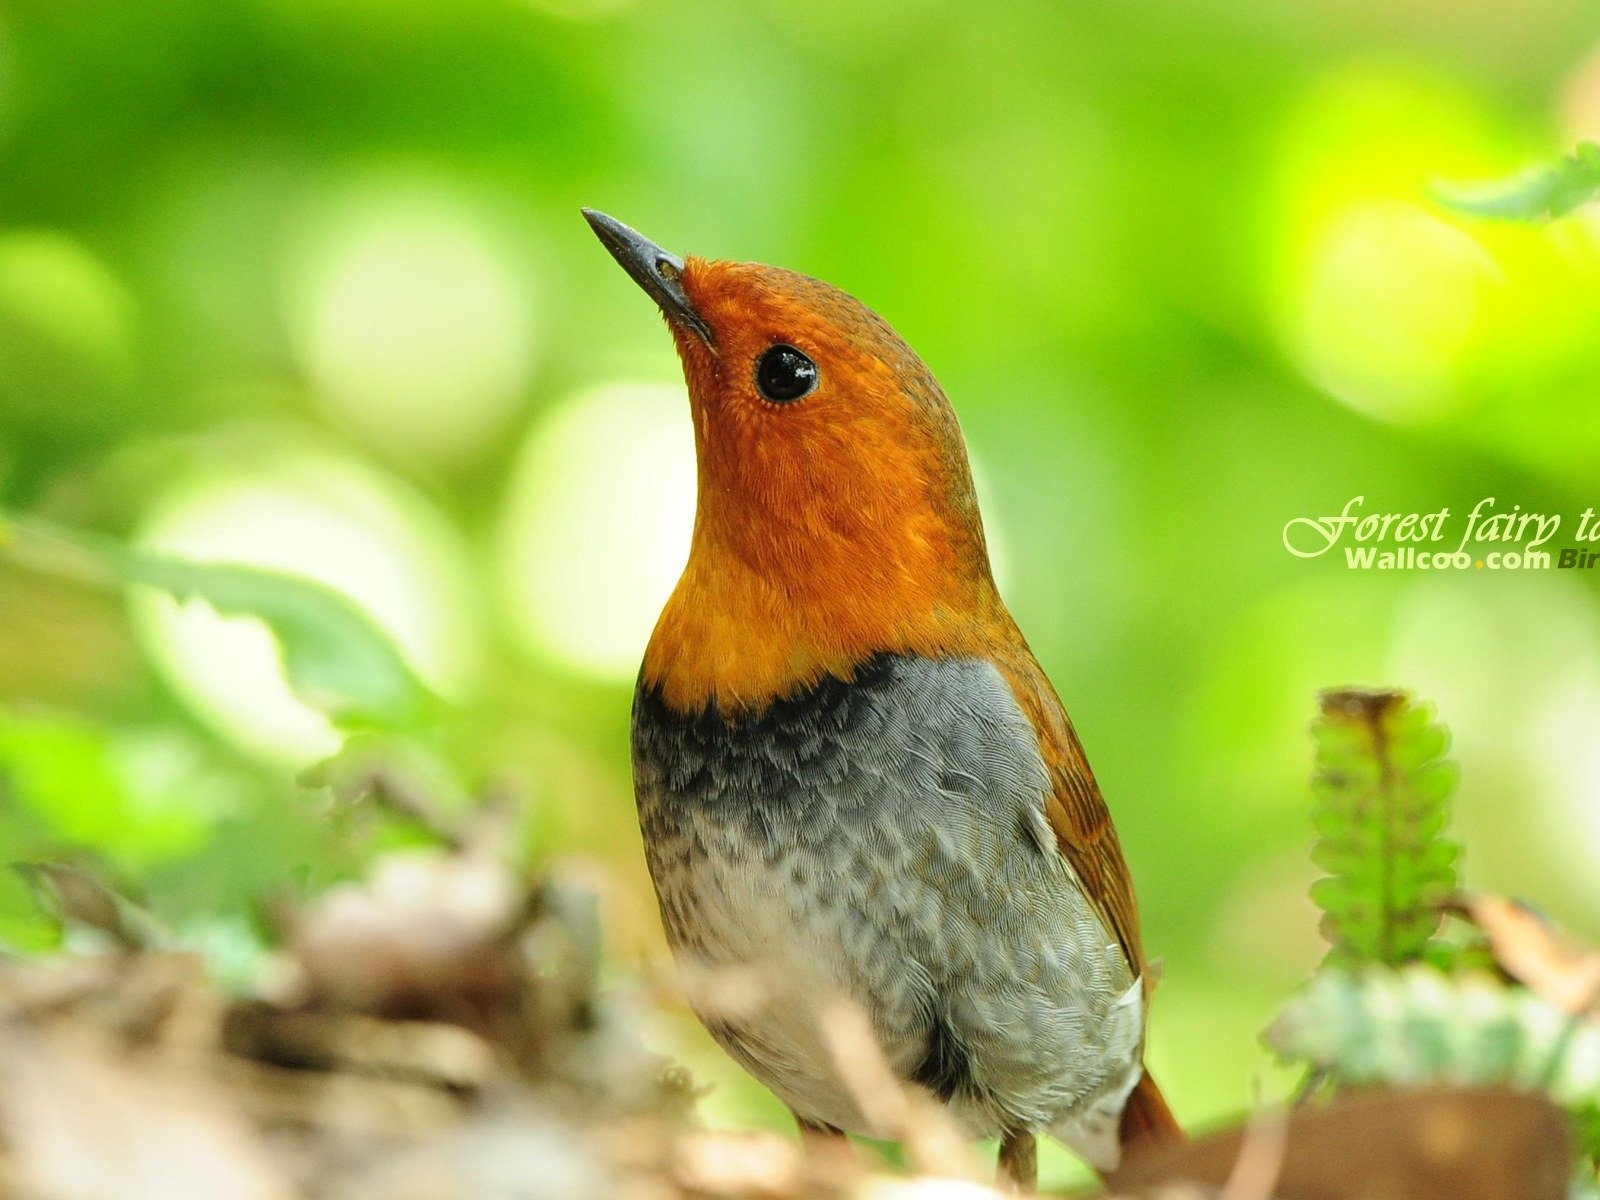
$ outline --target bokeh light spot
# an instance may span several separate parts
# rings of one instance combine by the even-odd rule
[[[535,318],[531,285],[503,233],[470,202],[445,189],[398,184],[372,187],[333,201],[305,229],[291,252],[286,317],[294,350],[329,413],[377,446],[429,461],[457,461],[479,450],[517,410],[532,374]]]
[[[129,372],[133,356],[133,304],[130,296],[116,275],[76,239],[52,230],[15,231],[0,237],[0,314],[94,367],[107,377],[120,379]]]
[[[141,544],[190,559],[265,567],[317,580],[350,598],[387,634],[421,677],[446,696],[458,696],[473,683],[479,659],[464,555],[449,527],[422,500],[372,469],[323,454],[285,457],[235,473],[217,469],[179,482],[149,511],[140,534]],[[232,742],[266,759],[299,765],[336,750],[339,739],[326,718],[292,692],[270,633],[253,617],[221,616],[200,600],[179,604],[166,596],[140,590],[132,597],[136,624],[150,654],[179,697]]]
[[[1404,424],[1429,423],[1460,409],[1464,401],[1459,372],[1472,346],[1487,291],[1496,277],[1492,259],[1469,235],[1417,207],[1396,201],[1352,205],[1320,229],[1310,245],[1301,291],[1287,318],[1289,351],[1310,380],[1356,410],[1378,419]]]
[[[503,600],[511,626],[529,648],[592,676],[624,682],[635,675],[651,630],[686,560],[695,504],[694,448],[686,401],[681,384],[611,383],[571,398],[535,428],[518,458],[502,523]]]
[[[1478,396],[1471,384],[1507,282],[1479,224],[1453,221],[1429,196],[1436,181],[1487,179],[1503,174],[1516,149],[1468,89],[1430,66],[1396,59],[1358,59],[1336,65],[1315,79],[1287,115],[1280,147],[1273,251],[1268,257],[1273,325],[1289,359],[1311,383],[1368,417],[1401,425],[1431,424],[1461,412]]]
[[[1456,802],[1456,825],[1471,854],[1471,875],[1481,886],[1495,887],[1497,876],[1512,877],[1518,863],[1539,860],[1548,904],[1561,905],[1563,888],[1571,897],[1591,897],[1600,851],[1600,757],[1589,750],[1600,714],[1600,642],[1593,619],[1593,600],[1582,582],[1537,572],[1513,578],[1484,571],[1462,579],[1438,577],[1412,583],[1392,625],[1389,675],[1436,704],[1454,739],[1452,754],[1462,768],[1462,788]],[[1599,917],[1588,904],[1587,922]]]
[[[1559,848],[1574,881],[1591,881],[1600,869],[1600,742],[1593,736],[1600,727],[1600,672],[1592,662],[1588,673],[1551,690],[1533,712],[1525,744],[1529,774],[1544,780],[1549,794],[1555,801],[1541,812],[1551,845]],[[1590,911],[1588,920],[1600,920],[1600,911]]]

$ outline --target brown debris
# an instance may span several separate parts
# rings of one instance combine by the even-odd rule
[[[285,948],[260,995],[228,998],[207,979],[201,959],[138,942],[95,955],[0,965],[0,1196],[42,1200],[145,1200],[651,1200],[994,1200],[987,1165],[932,1098],[895,1080],[860,1009],[842,1005],[825,1013],[824,1040],[836,1068],[879,1131],[901,1143],[914,1178],[890,1179],[872,1155],[831,1138],[825,1152],[780,1134],[712,1132],[691,1126],[694,1084],[643,1049],[637,1033],[649,1016],[599,988],[597,920],[591,895],[561,878],[530,881],[507,869],[480,827],[465,825],[437,850],[384,856],[365,879],[336,888],[284,920]],[[1329,1200],[1389,1196],[1433,1200],[1558,1200],[1569,1155],[1561,1114],[1542,1099],[1497,1092],[1439,1090],[1357,1096],[1132,1160],[1115,1180],[1120,1194],[1168,1200]],[[1563,946],[1537,921],[1505,902],[1473,902],[1471,909],[1508,971],[1542,993],[1588,1003],[1593,956]],[[681,982],[731,1011],[765,1002],[759,974],[735,973]]]
[[[1397,1200],[1564,1200],[1570,1166],[1569,1136],[1563,1112],[1544,1097],[1495,1089],[1431,1088],[1350,1095],[1320,1109],[1297,1109],[1282,1119],[1280,1131],[1265,1134],[1262,1126],[1226,1131],[1181,1147],[1158,1148],[1127,1163],[1114,1180],[1121,1195],[1156,1196],[1175,1185],[1216,1189],[1227,1200],[1364,1200],[1381,1197]],[[1281,1149],[1259,1144],[1264,1137],[1281,1138]]]

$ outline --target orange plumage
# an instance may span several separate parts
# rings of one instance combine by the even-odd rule
[[[838,953],[824,980],[865,1005],[906,1077],[931,1086],[974,1126],[1020,1145],[1042,1126],[1092,1145],[1098,1120],[1120,1114],[1123,1139],[1176,1136],[1178,1127],[1153,1081],[1137,1069],[1149,988],[1132,882],[1107,808],[1064,708],[995,589],[960,426],[929,370],[882,319],[837,289],[785,270],[751,264],[676,259],[605,216],[589,214],[598,235],[665,311],[688,381],[697,452],[699,500],[689,561],[646,649],[635,719],[636,770],[648,850],[670,935],[682,956],[734,961],[786,939],[813,956]],[[1013,957],[1022,976],[1030,964],[1093,951],[1095,937],[1109,938],[1118,961],[1096,967],[1106,981],[1133,980],[1131,992],[1117,1001],[1104,981],[1067,1003],[1071,1028],[1090,1022],[1116,1046],[1117,1004],[1137,1009],[1132,1075],[1101,1086],[1092,1060],[1075,1059],[1029,1094],[1010,1095],[1003,1075],[1008,1051],[970,1018],[972,1006],[1013,1004],[1048,1031],[1052,1000],[948,965],[970,954],[961,928],[933,955],[905,929],[938,922],[956,887],[991,887],[975,900],[999,930],[1021,930]],[[760,874],[781,860],[789,877],[847,893],[867,871],[876,896],[899,868],[833,852],[853,835],[841,813],[869,803],[881,830],[920,819],[927,806],[985,824],[968,855],[987,862],[1028,854],[1025,832],[1003,827],[1016,790],[1060,858],[1010,882],[920,885],[878,917],[870,911],[813,919],[819,899],[794,900],[796,916],[761,917],[758,936],[743,929],[726,890],[786,886]],[[724,1041],[812,1127],[846,1126],[824,1083],[790,1067],[767,1043],[799,1038],[787,1016]],[[1032,744],[993,743],[972,763],[947,762],[930,795],[894,781],[894,762],[919,768],[974,719],[982,729],[1017,718]],[[932,981],[908,1002],[935,1014],[898,1012],[903,997],[851,956],[861,936]],[[1057,878],[1088,939],[1057,946],[1037,924],[1049,898],[1020,901],[1040,878]],[[906,750],[860,741],[818,705],[822,695],[886,714]],[[827,781],[885,753],[889,777],[847,797]],[[968,717],[968,697],[928,690],[958,672],[1001,689]],[[784,747],[812,743],[827,729],[829,766],[810,767]],[[759,809],[755,842],[740,842],[739,820],[716,814]],[[715,862],[692,855],[716,838],[733,848]],[[778,750],[752,737],[777,721]],[[784,826],[796,796],[811,815]],[[971,782],[1012,749],[986,786]],[[958,837],[951,879],[967,868]],[[817,820],[840,831],[818,842]],[[691,849],[665,851],[671,837]]]

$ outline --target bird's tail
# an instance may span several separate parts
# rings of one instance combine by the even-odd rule
[[[1119,1141],[1125,1155],[1131,1148],[1146,1142],[1150,1143],[1184,1141],[1186,1137],[1166,1101],[1154,1078],[1146,1071],[1129,1097],[1122,1113],[1119,1129]]]

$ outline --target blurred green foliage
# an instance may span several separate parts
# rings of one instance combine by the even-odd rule
[[[1581,933],[1600,933],[1591,878],[1600,860],[1600,617],[1593,571],[1364,572],[1286,552],[1284,523],[1338,512],[1356,495],[1374,512],[1468,511],[1480,499],[1563,516],[1559,550],[1600,495],[1600,234],[1589,210],[1530,226],[1485,222],[1435,203],[1434,181],[1501,178],[1600,134],[1600,15],[1576,0],[1468,4],[1137,0],[1114,7],[695,0],[141,0],[15,0],[0,10],[0,506],[158,553],[306,573],[361,607],[445,708],[427,748],[471,789],[507,775],[532,795],[539,854],[595,857],[607,866],[606,925],[617,964],[660,946],[638,849],[627,772],[628,647],[641,646],[683,546],[651,522],[680,508],[688,420],[679,408],[658,443],[618,387],[678,379],[660,321],[589,236],[577,207],[600,206],[679,252],[779,262],[840,283],[892,320],[944,382],[968,430],[1007,596],[1083,734],[1136,871],[1150,951],[1167,959],[1154,1019],[1153,1064],[1185,1118],[1235,1111],[1266,1064],[1254,1035],[1318,955],[1304,822],[1304,722],[1315,689],[1354,682],[1418,688],[1450,713],[1464,772],[1455,823],[1481,885],[1536,894]],[[338,730],[269,677],[279,659],[247,621],[61,579],[0,557],[0,859],[87,851],[132,881],[166,924],[247,951],[265,897],[352,869],[364,845],[294,772],[338,745]],[[685,1022],[655,1035],[718,1083],[705,1108],[718,1121],[780,1113]],[[34,947],[52,936],[19,881],[0,878],[0,937]]]

